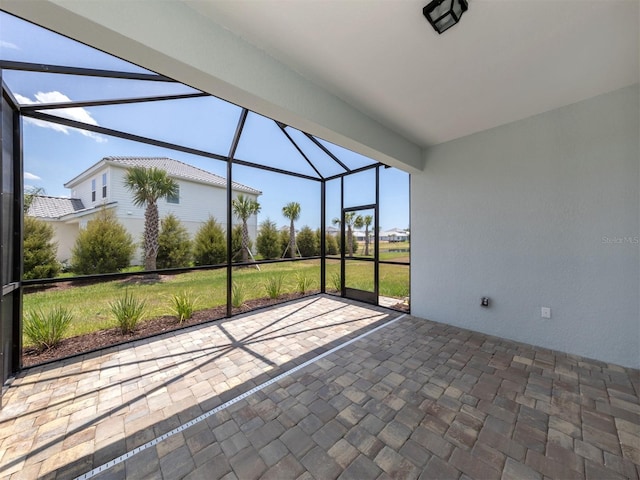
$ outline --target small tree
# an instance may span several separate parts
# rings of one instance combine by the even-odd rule
[[[157,260],[157,268],[174,268],[188,266],[192,258],[192,246],[188,231],[174,214],[168,214],[161,222],[161,226],[158,241],[159,246]]]
[[[194,245],[193,249],[194,261],[196,265],[215,265],[226,261],[226,239],[225,232],[213,217],[210,217],[199,229],[194,239]]]
[[[232,209],[235,216],[242,221],[241,238],[242,260],[243,263],[248,262],[251,247],[251,243],[249,235],[247,222],[250,217],[260,212],[261,206],[256,200],[240,194],[237,198],[232,200]]]
[[[364,224],[365,230],[365,250],[364,255],[367,256],[369,255],[370,238],[369,235],[369,228],[373,222],[373,216],[371,215],[367,215],[363,217],[361,222],[363,226]]]
[[[124,181],[124,186],[133,193],[133,203],[137,206],[145,206],[144,241],[143,245],[145,260],[145,270],[156,270],[156,262],[159,246],[158,242],[159,232],[159,215],[157,203],[158,199],[178,195],[179,186],[177,182],[168,176],[166,171],[154,167],[150,168],[135,166],[128,169]]]
[[[363,225],[363,220],[362,216],[358,215],[352,211],[344,214],[345,219],[346,233],[346,256],[353,256],[353,254],[357,252],[358,245],[353,235],[353,228],[361,228]],[[331,222],[335,225],[340,225],[342,221],[338,218],[334,218]]]
[[[283,250],[280,248],[279,235],[276,224],[268,218],[260,224],[260,226],[256,241],[257,243],[257,252],[265,259],[273,259],[278,257]]]
[[[56,259],[57,247],[57,243],[53,241],[54,234],[54,230],[52,226],[45,222],[32,217],[26,216],[24,219],[24,241],[23,245],[24,253],[24,270],[23,279],[29,279],[52,278],[59,274],[61,268],[59,263]]]
[[[298,220],[301,212],[301,207],[299,203],[295,202],[290,202],[282,208],[282,212],[284,216],[290,220],[289,239],[290,239],[289,246],[289,250],[290,258],[295,258],[297,249],[296,246],[296,238],[295,227],[294,222]]]
[[[132,238],[123,225],[118,222],[113,212],[102,208],[98,213],[96,217],[88,222],[86,227],[80,231],[72,250],[71,269],[78,274],[89,274],[112,273],[129,266],[135,249]]]
[[[315,234],[311,228],[307,226],[304,226],[297,235],[296,243],[302,257],[308,257],[316,255],[318,248],[317,239]]]

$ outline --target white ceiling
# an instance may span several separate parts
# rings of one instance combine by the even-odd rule
[[[423,147],[443,142],[569,104],[638,82],[640,69],[639,0],[470,0],[469,8],[458,25],[441,35],[436,34],[421,13],[425,0],[184,0],[182,1],[206,19],[225,27],[378,122]]]

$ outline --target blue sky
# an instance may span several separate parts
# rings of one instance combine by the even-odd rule
[[[97,125],[224,155],[227,155],[241,109],[215,97],[174,101],[69,109],[47,112],[93,125]],[[106,156],[167,156],[226,177],[226,163],[183,153],[25,118],[23,122],[25,186],[43,187],[47,195],[69,196],[69,191],[63,184]],[[3,78],[20,103],[40,103],[152,96],[195,92],[189,87],[174,83],[120,80],[25,72],[3,71]],[[138,67],[0,12],[0,59],[125,71],[145,71]],[[320,183],[235,165],[233,169],[233,180],[263,191],[259,199],[262,206],[259,222],[268,217],[279,225],[288,224],[280,211],[287,202],[296,201],[303,207],[297,227],[308,225],[315,229],[320,223]],[[272,121],[251,112],[248,118],[236,154],[236,158],[314,176],[314,172]],[[409,183],[407,174],[395,169],[381,169],[381,188],[380,227],[384,229],[409,227]],[[373,203],[375,199],[372,170],[345,180],[349,191],[344,206]],[[309,158],[326,177],[343,171],[300,132],[287,128],[288,132],[301,146]],[[367,164],[372,160],[323,141],[323,144],[352,169]],[[327,184],[327,220],[340,215],[339,180]]]

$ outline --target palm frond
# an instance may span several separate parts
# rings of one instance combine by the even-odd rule
[[[155,203],[159,198],[173,196],[178,194],[178,185],[176,181],[169,177],[165,171],[155,167],[149,168],[138,166],[133,166],[127,170],[124,180],[124,186],[132,192],[133,196],[133,203],[137,206],[142,206]]]

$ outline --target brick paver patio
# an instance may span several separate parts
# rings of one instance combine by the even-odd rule
[[[518,479],[569,478],[638,478],[640,471],[640,432],[639,371],[504,340],[408,316],[400,317],[399,313],[327,296],[317,296],[236,318],[33,369],[21,374],[5,392],[0,417],[0,478],[75,478],[131,451],[348,340],[384,324],[379,330],[319,359],[97,474],[95,478],[283,479],[490,478]]]

